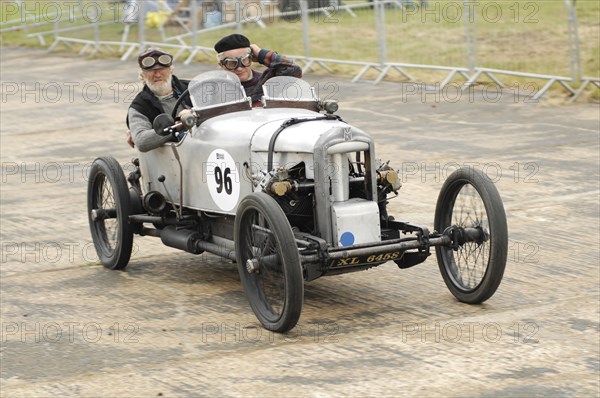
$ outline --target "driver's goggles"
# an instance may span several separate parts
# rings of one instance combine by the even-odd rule
[[[242,57],[228,57],[220,60],[219,64],[228,70],[234,70],[239,67],[250,67],[252,59],[251,58],[251,53],[249,53]]]
[[[157,63],[164,67],[168,67],[171,66],[172,62],[172,56],[164,54],[157,57],[153,56],[149,56],[144,58],[141,60],[141,64],[144,69],[151,68]]]

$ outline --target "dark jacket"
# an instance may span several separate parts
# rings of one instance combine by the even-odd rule
[[[145,83],[142,91],[137,94],[130,106],[148,118],[148,120],[152,123],[159,114],[164,113],[164,110],[159,100]],[[187,88],[190,80],[180,80],[174,75],[172,75],[172,85],[175,98],[179,98]],[[186,97],[183,101],[187,107],[191,108],[192,106],[190,98],[186,93]],[[126,124],[129,129],[129,121],[127,116],[126,118]]]
[[[253,69],[253,76],[250,80],[242,82],[246,95],[252,97],[253,106],[259,106],[263,92],[262,85],[269,79],[276,76],[290,76],[302,78],[302,69],[286,57],[273,51],[269,50],[261,49],[258,56],[258,62],[268,68],[261,73]]]

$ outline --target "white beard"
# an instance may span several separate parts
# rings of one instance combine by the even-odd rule
[[[165,96],[171,93],[172,89],[172,78],[170,75],[168,79],[166,82],[156,82],[158,83],[151,82],[148,78],[145,82],[153,93],[157,96]]]

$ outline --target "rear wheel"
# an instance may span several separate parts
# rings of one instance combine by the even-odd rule
[[[300,257],[291,227],[283,211],[274,199],[264,193],[253,193],[244,198],[238,208],[235,221],[235,248],[240,276],[247,298],[255,314],[264,327],[275,332],[284,332],[294,328],[300,316],[303,303],[303,277]]]
[[[133,242],[133,227],[128,220],[131,212],[130,196],[122,168],[113,157],[100,157],[94,161],[90,169],[88,184],[88,216],[92,238],[98,257],[104,266],[111,269],[122,269],[126,267],[130,258]]]
[[[453,228],[460,231],[466,231],[460,243],[454,247],[436,246],[436,255],[442,276],[451,293],[460,301],[472,304],[480,303],[491,297],[497,289],[502,279],[507,258],[508,236],[506,218],[501,198],[496,188],[486,175],[479,171],[471,168],[461,168],[450,175],[441,189],[437,203],[434,223],[436,231],[443,232]]]

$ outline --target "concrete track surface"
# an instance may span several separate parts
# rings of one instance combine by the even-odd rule
[[[271,396],[335,397],[340,396],[599,397],[599,105],[550,106],[528,103],[511,90],[498,97],[496,90],[466,92],[459,96],[452,86],[439,97],[422,87],[392,83],[354,83],[331,76],[306,76],[308,81],[319,86],[320,96],[339,99],[341,117],[376,136],[378,155],[400,169],[404,185],[390,209],[395,218],[432,226],[436,198],[445,177],[457,164],[480,168],[495,181],[505,204],[509,228],[509,258],[504,279],[495,295],[483,305],[471,306],[457,302],[445,287],[434,256],[412,269],[400,270],[392,262],[368,271],[323,278],[306,284],[304,308],[298,327],[283,336],[260,329],[242,291],[235,264],[211,255],[196,256],[167,248],[153,237],[135,238],[134,254],[125,272],[110,271],[98,264],[86,219],[86,173],[95,156],[111,154],[126,168],[136,153],[125,144],[124,112],[139,86],[136,63],[107,60],[84,60],[73,55],[49,54],[39,50],[2,47],[1,160],[1,393],[2,397],[69,396],[96,397]],[[188,78],[213,66],[176,66],[176,75]]]

